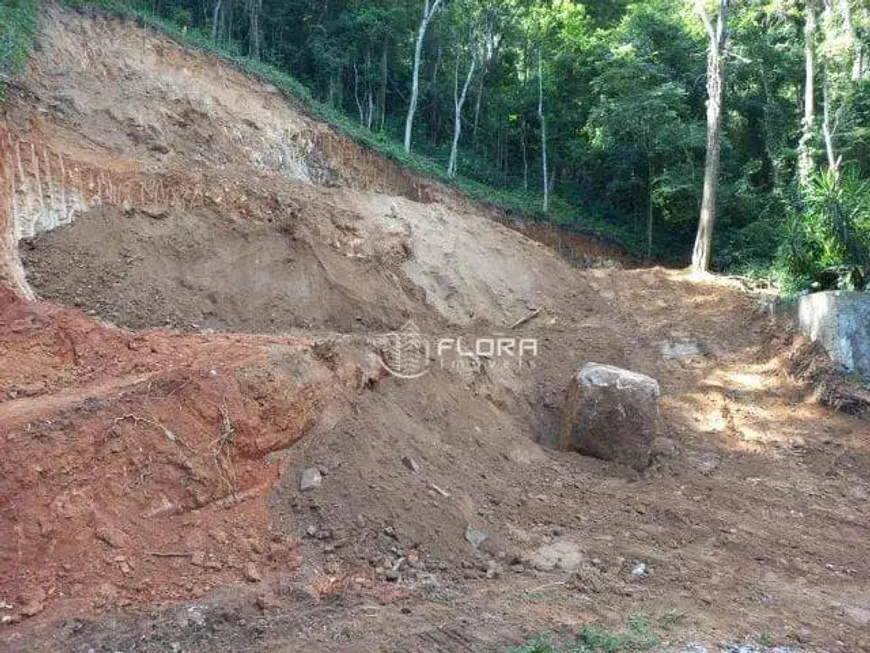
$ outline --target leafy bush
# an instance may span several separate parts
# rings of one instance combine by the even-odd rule
[[[841,172],[827,171],[816,176],[809,185],[804,197],[802,210],[792,212],[787,221],[784,240],[779,251],[779,265],[784,284],[788,290],[867,289],[870,278],[870,184],[859,176],[855,169],[847,169]]]

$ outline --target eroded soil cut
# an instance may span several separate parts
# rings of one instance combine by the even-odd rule
[[[32,74],[8,100],[1,136],[4,180],[15,196],[0,215],[4,234],[3,278],[20,292],[0,291],[0,650],[17,651],[440,651],[501,650],[544,631],[574,631],[590,621],[619,628],[629,615],[641,615],[669,646],[771,637],[798,650],[868,651],[870,439],[866,420],[825,408],[787,370],[814,365],[787,325],[762,311],[757,298],[719,279],[697,280],[663,269],[620,270],[606,260],[630,264],[607,246],[565,238],[572,260],[607,267],[578,270],[544,246],[504,226],[504,217],[378,159],[295,111],[280,94],[207,57],[133,25],[48,7]],[[644,472],[551,449],[569,377],[589,361],[630,368],[660,381],[663,424],[653,466]],[[385,374],[383,334],[410,322],[428,339],[513,336],[538,340],[537,357],[455,365],[432,356],[425,376],[409,381]],[[302,491],[303,473],[317,468],[320,486]]]
[[[384,331],[397,328],[412,316],[422,323],[433,314],[407,291],[411,284],[396,277],[396,266],[405,255],[400,237],[362,265],[314,239],[289,211],[260,223],[237,218],[203,208],[188,213],[159,207],[125,211],[107,205],[79,214],[74,223],[24,241],[19,249],[32,287],[43,297],[87,310],[120,326],[136,329],[160,326],[180,329],[278,333],[297,328]]]

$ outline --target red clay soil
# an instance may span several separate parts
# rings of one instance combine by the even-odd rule
[[[226,581],[299,565],[294,540],[272,530],[263,498],[282,471],[278,461],[267,461],[267,453],[287,447],[307,433],[324,401],[337,389],[339,376],[311,357],[309,343],[299,339],[272,340],[253,336],[187,336],[158,331],[131,333],[101,326],[78,313],[47,304],[24,302],[0,287],[0,427],[4,454],[0,460],[0,506],[0,581],[5,599],[14,601],[25,615],[49,603],[64,611],[71,602],[83,608],[197,596]],[[293,361],[293,369],[282,369],[284,359]]]

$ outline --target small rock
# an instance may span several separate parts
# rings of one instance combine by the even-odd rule
[[[644,563],[639,563],[632,569],[631,574],[634,579],[642,579],[648,576],[648,566]]]
[[[401,576],[400,572],[394,569],[386,569],[384,575],[385,579],[390,582],[396,582],[400,580]]]
[[[653,458],[657,460],[664,460],[676,458],[679,452],[676,442],[670,438],[660,436],[655,438],[652,443],[651,452]]]
[[[487,579],[494,579],[498,578],[502,575],[503,571],[503,567],[499,564],[492,560],[489,560],[485,572]]]
[[[415,473],[419,471],[419,466],[417,462],[412,458],[408,456],[402,457],[402,462],[405,466],[407,468],[411,471]]]
[[[19,596],[19,600],[22,605],[20,612],[23,616],[30,617],[34,616],[42,612],[45,608],[45,600],[46,596],[44,590],[37,588],[30,591],[23,593]]]
[[[195,551],[191,557],[191,564],[195,566],[200,567],[204,566],[205,562],[205,553],[202,551]]]
[[[165,205],[155,204],[150,204],[144,206],[140,209],[141,213],[148,217],[158,221],[163,220],[169,217],[169,210]]]
[[[465,532],[465,539],[475,548],[477,548],[489,537],[485,532],[468,527]]]
[[[181,625],[185,626],[192,625],[198,627],[204,627],[207,621],[205,607],[200,605],[192,605],[187,608],[186,614],[180,619]]]
[[[255,602],[256,607],[263,612],[266,612],[272,610],[280,609],[281,605],[280,601],[270,594],[261,594],[256,597]]]
[[[666,342],[661,345],[662,356],[666,360],[676,360],[699,357],[703,355],[702,347],[696,343],[690,342]]]
[[[702,645],[693,643],[687,643],[683,649],[681,649],[680,653],[708,653],[708,649]]]
[[[160,142],[154,142],[149,145],[148,149],[154,152],[162,154],[167,154],[170,152],[170,148],[164,143]]]
[[[321,529],[317,531],[315,538],[319,540],[328,540],[333,538],[333,531],[330,529]]]
[[[228,543],[229,539],[229,535],[224,531],[219,529],[216,529],[209,532],[209,536],[217,542],[224,545]]]
[[[323,478],[319,469],[315,468],[308,468],[304,470],[300,483],[300,490],[304,492],[316,489],[321,487]]]
[[[177,513],[181,511],[181,507],[177,504],[172,502],[166,497],[162,496],[159,504],[155,505],[143,514],[142,517],[149,518],[166,517]]]
[[[308,526],[306,530],[306,534],[310,537],[314,538],[317,534],[318,530],[316,526],[312,524]]]
[[[116,527],[108,524],[99,525],[95,530],[95,536],[109,545],[114,548],[122,548],[126,546],[129,541],[129,538],[123,531]]]
[[[252,562],[247,562],[244,568],[244,576],[246,580],[253,583],[257,583],[262,581],[262,577],[256,565]]]
[[[696,455],[691,462],[692,462],[699,472],[705,475],[711,475],[720,465],[720,457],[716,454],[712,452],[707,452]]]
[[[546,542],[529,556],[528,563],[535,569],[539,571],[552,571],[556,569],[561,569],[565,571],[574,571],[581,563],[583,559],[583,553],[579,545],[566,539],[553,542]]]
[[[589,594],[595,594],[602,593],[607,587],[606,580],[600,569],[593,564],[582,564],[572,575],[569,580],[569,586],[576,590]]]

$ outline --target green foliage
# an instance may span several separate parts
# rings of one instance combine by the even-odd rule
[[[791,213],[786,225],[785,234],[779,253],[780,271],[789,291],[809,289],[867,289],[870,275],[870,184],[859,176],[856,168],[847,168],[844,172],[827,171],[812,178],[804,198],[804,211]]]
[[[592,625],[584,625],[576,637],[559,639],[547,634],[533,639],[523,647],[517,649],[512,653],[624,653],[650,651],[660,644],[659,638],[650,634],[646,617],[640,615],[631,615],[628,620],[628,628],[621,632],[614,632]]]
[[[695,220],[696,208],[700,201],[700,188],[695,177],[696,162],[702,157],[706,131],[693,113],[689,99],[691,90],[681,83],[687,61],[678,71],[673,68],[680,63],[660,47],[669,41],[686,37],[670,2],[631,5],[622,23],[605,39],[612,44],[609,55],[598,64],[598,75],[590,82],[595,99],[586,124],[586,134],[591,146],[590,164],[607,182],[605,193],[615,210],[642,216],[649,230],[655,221],[669,223],[667,227],[680,229]],[[647,252],[652,254],[654,242],[647,242]]]
[[[420,79],[420,105],[414,124],[413,155],[406,154],[400,144],[408,100],[413,50],[424,0],[263,0],[253,3],[218,0],[64,0],[72,5],[101,7],[159,29],[188,45],[207,50],[281,89],[304,110],[393,161],[456,186],[474,198],[523,215],[615,241],[633,253],[666,262],[686,262],[698,220],[706,144],[706,33],[687,0],[445,0],[426,33]],[[807,5],[789,0],[740,0],[731,11],[726,61],[725,114],[714,251],[715,268],[751,274],[778,274],[791,289],[861,286],[866,250],[865,180],[870,176],[870,72],[854,73],[858,42],[870,52],[870,21],[857,0],[832,3],[833,19],[821,20],[817,52],[817,112],[810,143],[814,167],[827,163],[822,132],[822,82],[827,79],[832,140],[844,174],[834,181],[821,175],[809,189],[798,188],[796,167],[804,83],[803,13]],[[22,64],[34,32],[37,0],[0,0],[0,80]],[[482,56],[465,107],[457,179],[446,180],[445,170],[453,128],[454,69],[468,58],[469,31],[473,31]],[[549,180],[543,178],[541,121],[538,112],[538,56],[542,60],[543,112],[546,119]],[[841,14],[843,6],[852,6],[853,39]],[[245,58],[255,37],[262,60]],[[541,211],[544,184],[549,188],[550,211]],[[251,20],[252,7],[263,6],[256,22]]]
[[[4,99],[6,86],[11,77],[22,69],[24,65],[37,30],[37,0],[3,0],[0,4],[0,103]]]

